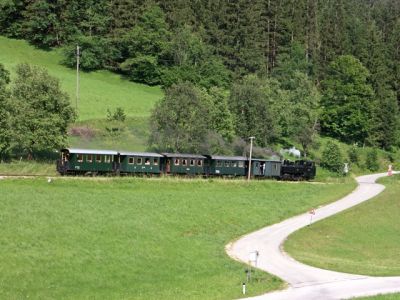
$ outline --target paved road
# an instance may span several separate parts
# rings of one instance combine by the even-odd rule
[[[234,259],[248,263],[251,251],[259,251],[257,267],[267,272],[278,276],[289,284],[289,288],[285,290],[266,294],[250,299],[280,299],[284,300],[295,299],[342,299],[360,296],[374,295],[382,293],[400,292],[400,277],[373,277],[361,275],[349,274],[325,270],[309,266],[296,261],[285,253],[282,248],[282,244],[289,235],[295,231],[308,225],[310,221],[310,215],[306,213],[249,234],[226,246],[227,253]],[[338,201],[315,210],[313,221],[321,220],[376,196],[384,190],[384,186],[374,182],[379,178],[388,175],[386,173],[363,176],[356,178],[359,185],[352,193]]]

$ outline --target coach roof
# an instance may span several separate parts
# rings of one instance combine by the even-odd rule
[[[164,156],[157,153],[143,152],[124,152],[122,151],[118,153],[123,156],[136,156],[147,157],[145,156],[152,157],[162,157]]]
[[[92,154],[109,155],[118,155],[118,152],[113,150],[105,150],[87,149],[68,148],[64,148],[66,149],[62,149],[62,151],[68,151],[69,153],[82,154]]]

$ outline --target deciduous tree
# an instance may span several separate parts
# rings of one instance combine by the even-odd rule
[[[66,145],[67,131],[67,127],[74,119],[74,112],[70,104],[68,95],[62,91],[59,80],[49,75],[45,69],[25,64],[21,64],[17,66],[15,80],[12,86],[12,102],[13,112],[12,124],[14,128],[13,138],[18,149],[31,155],[39,151],[49,151],[60,148]]]

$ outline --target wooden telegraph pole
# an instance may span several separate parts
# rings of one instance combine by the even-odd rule
[[[79,93],[79,73],[80,55],[80,49],[79,45],[77,45],[76,52],[77,57],[76,62],[76,112],[78,115],[78,111]]]

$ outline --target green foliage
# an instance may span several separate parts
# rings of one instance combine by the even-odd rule
[[[12,86],[12,94],[13,108],[12,115],[13,137],[14,147],[30,155],[39,151],[50,151],[61,148],[66,145],[67,131],[67,127],[74,119],[74,112],[70,105],[68,95],[61,91],[59,80],[49,75],[45,69],[24,64],[17,65],[16,78]]]
[[[126,115],[124,109],[121,107],[117,107],[113,113],[110,109],[107,109],[107,120],[111,122],[112,121],[124,122],[126,119]]]
[[[224,139],[231,142],[235,134],[234,129],[234,118],[232,114],[229,109],[228,100],[228,95],[226,91],[220,88],[214,87],[209,90],[207,96],[207,92],[203,91],[209,99],[210,115],[210,129],[221,135]]]
[[[151,118],[151,133],[149,141],[150,147],[163,151],[190,152],[196,153],[201,152],[202,147],[209,131],[210,117],[209,111],[210,109],[209,103],[200,89],[197,88],[190,83],[181,83],[172,86],[166,90],[165,96],[154,108]]]
[[[356,145],[352,145],[348,150],[348,156],[350,163],[357,165],[359,164],[360,160],[358,147]]]
[[[277,116],[274,114],[278,113],[275,105],[283,104],[276,99],[280,99],[280,92],[278,83],[272,79],[260,79],[254,75],[250,75],[232,86],[229,102],[231,110],[235,118],[235,131],[238,136],[245,139],[251,136],[255,136],[257,143],[261,146],[265,146],[275,140],[278,136],[280,129]]]
[[[344,166],[342,155],[339,147],[335,142],[329,141],[326,145],[322,153],[321,164],[321,166],[331,171],[339,174],[343,174],[343,170]]]
[[[367,169],[371,171],[378,171],[379,169],[379,165],[377,151],[376,149],[372,149],[367,152],[365,163]]]
[[[72,43],[64,48],[64,62],[67,66],[72,67],[76,67],[77,53],[77,46],[81,47],[80,48],[80,67],[82,70],[89,71],[101,69],[107,67],[107,59],[112,56],[112,46],[103,39],[97,37],[83,36],[79,36],[78,38],[74,39]]]
[[[234,134],[234,130],[233,117],[228,107],[227,92],[222,89],[214,87],[209,90],[199,88],[188,82],[175,84],[167,89],[164,99],[157,104],[153,112],[151,119],[151,132],[149,142],[149,146],[160,151],[170,151],[204,153],[217,153],[213,151],[229,152],[227,144],[232,141]]]
[[[321,122],[322,131],[326,134],[344,141],[353,143],[357,142],[361,143],[365,143],[370,135],[371,130],[374,126],[373,122],[374,94],[372,87],[367,81],[369,74],[368,70],[363,66],[359,60],[352,56],[341,56],[331,63],[326,80],[323,81],[324,96],[322,99],[323,112]]]
[[[280,80],[283,87],[285,88],[292,89],[291,82],[286,79],[295,77],[295,73],[298,72],[309,75],[312,74],[312,69],[313,65],[307,58],[306,52],[304,48],[301,44],[297,42],[293,42],[287,51],[283,51],[278,54],[277,59],[277,65],[273,71],[273,76]]]
[[[129,56],[120,66],[121,69],[129,75],[132,80],[147,83],[152,85],[160,83],[160,79],[162,60],[165,56],[167,50],[170,33],[168,30],[165,20],[165,15],[159,6],[154,5],[149,7],[140,18],[139,21],[133,29],[127,33],[124,39],[124,45]]]
[[[214,86],[227,87],[230,79],[230,74],[227,69],[223,64],[221,59],[214,55],[211,50],[211,47],[204,43],[200,35],[195,33],[188,25],[178,29],[173,33],[171,43],[170,41],[167,55],[172,63],[169,67],[163,70],[162,81],[163,85],[168,87],[175,83],[182,81],[189,81],[203,87],[210,88]]]
[[[0,161],[9,153],[12,135],[11,134],[11,122],[10,124],[11,117],[10,113],[11,107],[11,103],[9,99],[10,95],[9,91],[7,86],[10,81],[9,73],[1,63],[0,66]]]
[[[139,55],[135,57],[127,60],[120,64],[121,70],[125,72],[131,80],[144,83],[151,85],[155,85],[160,83],[160,72],[156,56],[148,55]]]

